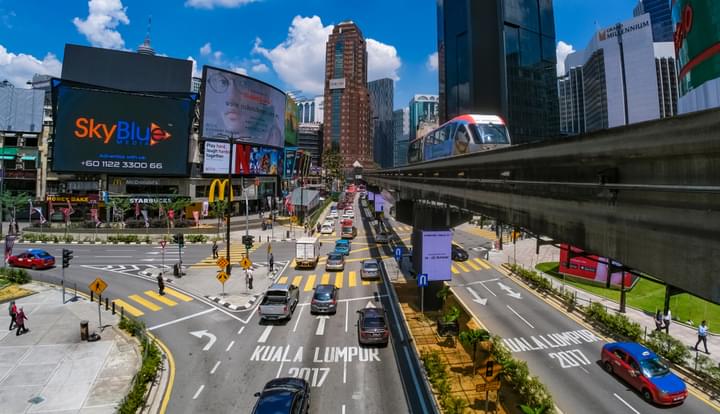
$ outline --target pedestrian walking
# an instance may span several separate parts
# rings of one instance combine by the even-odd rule
[[[157,277],[158,287],[159,293],[160,295],[164,295],[164,291],[165,285],[162,272]]]
[[[30,330],[25,327],[25,325],[24,321],[28,319],[25,314],[24,311],[23,307],[19,307],[21,308],[17,311],[16,318],[16,322],[15,322],[17,327],[16,336],[20,336],[21,330],[24,334]]]
[[[17,308],[14,300],[11,300],[9,306],[8,310],[9,308],[10,323],[9,330],[12,331],[14,327],[16,318],[17,310]]]
[[[660,310],[659,309],[656,311],[655,320],[656,330],[654,331],[660,331],[663,329],[664,325],[662,314]]]
[[[268,257],[270,271],[273,272],[274,272],[274,258],[273,253],[270,253]]]
[[[246,287],[250,290],[254,289],[253,288],[253,273],[252,268],[250,268],[246,270]]]
[[[664,327],[667,335],[668,333],[669,335],[669,328],[672,318],[670,309],[668,309],[666,314],[665,314],[663,319],[664,321]]]
[[[214,259],[217,259],[218,257],[218,248],[217,241],[214,240],[213,242],[212,249],[212,254]]]
[[[321,224],[318,222],[316,225],[316,231],[319,233],[321,230]]]
[[[698,328],[698,340],[695,345],[694,349],[698,352],[698,345],[702,342],[704,346],[706,355],[707,354],[711,354],[710,353],[707,348],[707,338],[708,330],[707,323],[704,319]]]

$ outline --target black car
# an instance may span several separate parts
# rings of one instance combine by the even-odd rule
[[[389,329],[385,312],[382,308],[368,307],[357,311],[358,315],[358,321],[357,326],[359,343],[362,345],[369,345],[378,344],[384,346],[388,345],[389,337]]]
[[[467,261],[469,257],[468,253],[462,248],[456,244],[452,244],[451,255],[452,260],[455,261]]]
[[[255,393],[255,397],[259,397],[252,412],[254,414],[308,414],[310,403],[310,390],[308,382],[304,379],[291,377],[276,378],[267,382],[262,392]]]

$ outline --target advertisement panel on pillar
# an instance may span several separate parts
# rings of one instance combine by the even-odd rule
[[[232,170],[234,175],[277,175],[282,161],[281,151],[275,148],[271,148],[237,144],[238,145],[234,145],[232,157]],[[207,174],[227,174],[230,154],[230,144],[221,142],[205,141],[205,148],[203,172]]]
[[[375,212],[383,212],[384,210],[384,199],[382,195],[381,194],[377,194],[374,198],[374,202]]]
[[[297,148],[295,147],[287,148],[286,146],[284,153],[285,154],[284,161],[284,169],[283,178],[292,178],[294,175],[295,164],[296,158],[296,154]]]
[[[375,197],[375,194],[372,192],[368,192],[368,197],[367,197],[369,201],[374,201]]]
[[[422,260],[421,265],[422,273],[427,273],[429,281],[444,281],[451,280],[452,276],[451,271],[451,255],[452,231],[422,231],[422,243],[421,247]]]

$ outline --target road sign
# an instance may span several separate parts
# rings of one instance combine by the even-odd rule
[[[89,285],[89,289],[98,295],[101,295],[103,291],[108,287],[107,283],[102,279],[98,277]]]
[[[219,271],[216,277],[218,281],[223,284],[229,279],[229,275],[223,271]]]
[[[291,221],[293,224],[297,224],[298,218],[296,215],[292,215],[294,216],[291,216]]]
[[[222,269],[223,268],[227,267],[229,263],[229,262],[224,256],[219,258],[218,259],[216,262],[217,266]]]
[[[394,252],[394,256],[397,262],[398,261],[399,261],[402,255],[402,248],[400,247],[396,247]]]
[[[494,381],[489,383],[477,384],[476,387],[476,392],[480,392],[495,391],[499,390],[500,386],[500,381]]]
[[[162,248],[164,249],[166,245],[167,241],[165,240],[161,240],[159,243],[161,247]]]
[[[424,273],[420,274],[419,274],[417,279],[418,283],[418,287],[419,287],[423,288],[428,286],[428,275]]]
[[[246,270],[250,268],[251,268],[252,264],[251,260],[246,257],[245,257],[239,262],[242,268]]]

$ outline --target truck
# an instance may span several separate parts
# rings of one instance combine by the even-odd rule
[[[296,255],[295,259],[296,263],[296,268],[315,268],[319,259],[320,251],[320,243],[317,237],[302,237],[296,241]]]
[[[343,219],[341,222],[341,239],[352,239],[356,237],[357,233],[357,229],[353,225],[353,219]]]
[[[299,301],[299,288],[291,284],[272,284],[265,293],[263,298],[259,306],[258,311],[259,315],[262,320],[277,320],[290,319]]]

